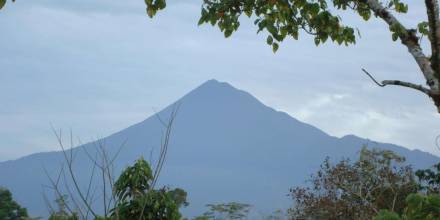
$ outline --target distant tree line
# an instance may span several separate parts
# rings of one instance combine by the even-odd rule
[[[319,170],[310,180],[310,187],[298,187],[291,189],[290,193],[295,205],[289,209],[289,219],[297,219],[336,220],[340,219],[379,220],[415,220],[440,219],[440,198],[439,194],[440,178],[440,162],[431,169],[421,170],[414,173],[411,166],[404,164],[405,159],[391,151],[374,149],[370,150],[364,147],[360,153],[359,159],[353,163],[346,158],[335,164],[331,164],[330,160],[326,159]]]
[[[319,170],[312,176],[307,186],[296,187],[291,189],[289,194],[293,202],[293,206],[284,213],[279,211],[267,216],[261,216],[265,220],[281,220],[285,219],[300,220],[347,220],[351,219],[368,220],[440,220],[440,162],[429,169],[413,171],[410,165],[404,163],[405,159],[391,151],[362,148],[358,160],[352,161],[345,159],[333,164],[328,157],[323,163]],[[91,215],[86,218],[95,220],[189,220],[181,215],[179,209],[189,205],[186,192],[181,188],[172,189],[165,187],[157,189],[153,188],[154,174],[148,162],[141,158],[122,172],[112,188],[116,198],[113,208],[109,209],[107,216]],[[244,203],[231,202],[220,204],[207,204],[208,211],[191,219],[195,220],[234,220],[247,219],[252,206]],[[0,220],[26,220],[31,219],[26,210],[13,200],[10,191],[2,188],[0,192]],[[67,207],[67,196],[63,195],[56,200],[57,207],[51,214],[48,220],[77,220],[85,218],[79,211]]]

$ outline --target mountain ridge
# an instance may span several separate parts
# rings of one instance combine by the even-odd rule
[[[286,197],[289,187],[304,183],[311,173],[317,169],[325,157],[329,156],[335,160],[345,157],[354,158],[364,143],[371,143],[378,147],[394,150],[407,158],[409,163],[414,163],[415,167],[423,168],[432,165],[439,158],[431,154],[416,150],[411,150],[392,144],[378,143],[352,135],[347,135],[340,138],[329,135],[316,127],[300,121],[286,113],[267,106],[249,93],[235,88],[229,84],[213,80],[209,80],[188,93],[172,104],[155,114],[142,121],[101,139],[105,142],[109,152],[115,152],[121,143],[127,142],[118,158],[117,173],[142,155],[147,158],[150,152],[159,149],[162,126],[158,117],[166,120],[173,108],[179,105],[166,163],[159,181],[163,186],[168,184],[188,190],[190,207],[183,211],[188,215],[195,215],[204,212],[204,204],[231,201],[247,202],[266,212],[280,208],[286,208],[290,202]],[[41,195],[35,192],[42,190],[36,184],[43,184],[48,181],[39,167],[42,163],[52,175],[63,160],[58,150],[50,152],[33,154],[11,161],[0,162],[0,176],[8,176],[8,179],[0,178],[0,184],[11,189],[18,201],[28,208],[31,213],[44,215]],[[95,142],[89,142],[74,149],[81,163],[74,167],[81,172],[80,180],[86,179],[90,165],[86,156],[80,152],[82,148],[93,149]]]

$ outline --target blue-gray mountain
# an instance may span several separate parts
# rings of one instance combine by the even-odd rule
[[[204,212],[204,205],[208,203],[235,201],[253,204],[260,212],[267,212],[280,208],[286,208],[290,203],[287,195],[290,187],[304,183],[311,173],[316,170],[327,155],[335,160],[344,157],[354,158],[364,144],[374,147],[379,147],[392,150],[406,157],[408,162],[418,168],[427,167],[437,162],[439,158],[427,153],[416,150],[412,151],[399,146],[374,142],[351,135],[340,138],[330,136],[317,128],[299,121],[285,113],[277,111],[263,104],[248,93],[237,89],[226,83],[210,80],[200,86],[186,95],[177,102],[180,106],[174,125],[171,142],[160,182],[175,187],[180,187],[188,191],[190,206],[183,211],[186,215],[194,215]],[[47,152],[30,155],[16,160],[0,163],[0,185],[9,188],[19,202],[29,209],[31,214],[44,216],[48,214],[42,194],[42,185],[49,183],[43,169],[43,165],[54,177],[64,159],[61,152]],[[115,163],[117,172],[141,156],[149,159],[151,148],[158,152],[163,128],[156,115],[101,140],[110,152],[114,152],[126,140],[125,146]],[[79,179],[83,181],[89,178],[91,163],[80,148],[75,148],[76,162],[75,168]],[[158,113],[165,121],[172,109],[172,105]],[[83,146],[89,148],[94,147],[95,143],[88,143]]]

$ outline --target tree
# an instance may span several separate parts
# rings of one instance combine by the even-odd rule
[[[119,147],[113,155],[109,153],[104,143],[98,139],[94,148],[73,148],[72,133],[70,133],[70,149],[66,149],[63,142],[61,132],[54,131],[65,160],[56,177],[51,177],[46,169],[50,185],[44,186],[54,192],[57,199],[58,211],[55,211],[45,193],[44,198],[54,220],[94,219],[99,220],[126,220],[130,219],[149,220],[176,220],[180,218],[179,208],[188,204],[186,200],[186,192],[179,188],[171,190],[167,187],[157,188],[156,184],[160,175],[166,156],[172,129],[172,125],[177,113],[178,105],[174,105],[167,122],[158,117],[164,128],[160,148],[160,154],[153,171],[150,164],[141,157],[133,165],[128,167],[122,172],[116,181],[114,177],[114,163],[124,144]],[[77,177],[74,167],[76,155],[81,149],[90,160],[91,164],[91,174],[86,183],[81,183]],[[94,187],[101,193],[100,198],[96,198]],[[98,206],[102,207],[103,212],[96,210]],[[98,199],[99,204],[95,203]]]
[[[378,150],[369,150],[365,147],[361,150],[359,159],[353,163],[346,159],[344,159],[333,166],[327,158],[317,173],[311,177],[311,187],[298,187],[291,189],[291,195],[294,201],[294,205],[289,211],[289,216],[294,219],[324,219],[328,220],[345,219],[371,219],[378,214],[380,209],[386,209],[401,214],[405,207],[405,198],[410,194],[416,192],[417,188],[417,184],[414,179],[414,175],[410,166],[403,165],[404,159],[390,151]]]
[[[247,204],[234,202],[230,202],[230,203],[215,204],[211,204],[205,205],[210,209],[202,215],[194,218],[196,220],[236,220],[245,219],[250,211],[251,205]]]
[[[440,194],[440,163],[433,165],[433,169],[429,169],[421,170],[416,171],[416,176],[418,177],[419,181],[420,189],[424,191],[429,194]]]
[[[281,210],[277,210],[273,212],[268,216],[263,216],[262,220],[282,220],[286,219],[286,217],[285,213]]]
[[[134,219],[145,220],[150,220],[154,219],[161,220],[179,220],[181,216],[178,209],[182,201],[175,201],[173,195],[172,197],[174,191],[170,191],[166,188],[164,188],[157,190],[153,188],[153,174],[149,165],[143,158],[137,160],[134,165],[125,169],[115,183],[114,189],[119,202],[111,212],[113,217],[117,219],[128,220]]]
[[[420,192],[416,194],[410,194],[406,199],[407,206],[404,210],[403,214],[399,216],[399,214],[389,210],[381,210],[374,220],[432,220],[436,220],[440,219],[440,163],[433,166],[434,170],[431,169],[419,170],[415,173],[419,180],[419,188]]]
[[[22,220],[29,219],[28,214],[26,209],[20,206],[17,202],[13,200],[12,195],[10,191],[4,188],[0,188],[0,219],[5,220]]]
[[[58,207],[58,210],[52,212],[48,219],[49,220],[78,220],[79,218],[77,214],[75,213],[69,214],[69,213],[66,207],[67,207],[67,203],[66,205],[67,199],[67,195],[63,195],[58,198],[55,201]]]
[[[405,209],[404,213],[401,217],[397,213],[386,210],[381,210],[378,216],[375,217],[374,220],[436,220],[440,219],[440,195],[428,195],[416,194],[412,194],[407,197],[406,201],[408,205]]]
[[[187,207],[189,204],[189,202],[187,200],[187,192],[180,188],[175,188],[175,189],[168,191],[168,193],[169,195],[179,208],[183,207]]]

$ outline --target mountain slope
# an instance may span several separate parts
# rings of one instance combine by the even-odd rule
[[[210,80],[195,89],[176,102],[180,107],[175,123],[170,147],[160,182],[175,187],[181,187],[188,191],[190,206],[184,213],[191,215],[203,213],[205,204],[210,203],[236,201],[254,204],[256,208],[264,212],[286,207],[290,204],[286,195],[290,187],[300,184],[317,168],[326,156],[336,159],[343,157],[355,157],[362,145],[368,143],[372,146],[371,141],[351,135],[340,138],[330,136],[317,128],[299,121],[282,112],[277,111],[264,105],[248,93],[238,90],[226,83]],[[0,185],[11,189],[17,200],[30,209],[31,214],[45,215],[46,211],[42,196],[42,184],[48,183],[42,167],[44,166],[51,175],[55,174],[63,160],[61,152],[50,152],[31,155],[17,160],[0,163]],[[152,149],[157,153],[160,142],[162,126],[158,117],[166,120],[172,109],[173,104],[152,117],[101,140],[110,152],[115,152],[120,144],[126,142],[116,164],[117,171],[130,164],[142,155],[148,159]],[[412,151],[395,145],[378,143],[373,146],[393,150],[406,157],[408,162],[418,167],[427,167],[437,162],[439,158],[420,151]],[[88,178],[91,164],[81,149],[74,149],[77,163],[75,168],[78,172],[78,178],[83,181]],[[92,149],[96,143],[88,143],[81,147]]]

